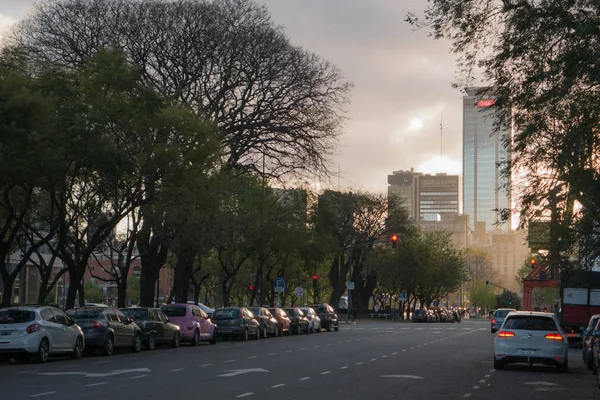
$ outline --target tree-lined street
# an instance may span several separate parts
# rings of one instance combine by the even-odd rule
[[[494,371],[492,364],[492,339],[488,320],[466,320],[458,324],[428,324],[363,321],[354,325],[342,325],[340,331],[246,342],[223,342],[215,346],[206,345],[195,348],[160,349],[135,355],[125,352],[108,359],[100,356],[86,358],[75,362],[58,360],[43,364],[0,365],[0,383],[7,398],[79,399],[83,398],[133,397],[151,399],[196,396],[227,399],[246,398],[278,399],[283,397],[294,399],[316,398],[349,399],[383,398],[438,399],[478,398],[483,399],[573,399],[592,399],[597,392],[594,376],[586,370],[580,360],[580,349],[571,349],[570,371],[564,375],[552,367],[536,367],[512,366],[502,371]]]

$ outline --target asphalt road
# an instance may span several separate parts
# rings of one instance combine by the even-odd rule
[[[43,365],[27,363],[0,364],[0,391],[2,399],[145,399],[173,399],[188,398],[219,399],[344,399],[457,399],[462,398],[485,399],[589,399],[600,398],[594,375],[583,367],[580,348],[571,350],[569,373],[558,373],[554,367],[509,366],[504,371],[493,371],[492,336],[489,331],[489,321],[466,320],[461,323],[433,323],[427,324],[360,321],[355,325],[342,325],[339,332],[324,332],[299,336],[263,339],[246,342],[223,342],[192,347],[185,345],[178,349],[163,348],[137,354],[122,351],[112,357],[94,356],[75,361],[67,358],[55,359]]]

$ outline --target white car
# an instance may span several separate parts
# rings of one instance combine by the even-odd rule
[[[321,322],[321,320],[319,316],[312,307],[301,307],[300,309],[304,314],[308,320],[309,322],[309,326],[308,331],[312,333],[315,332],[321,332],[322,327]]]
[[[31,357],[37,362],[46,362],[50,354],[70,353],[74,358],[78,359],[82,357],[84,348],[84,336],[82,331],[75,321],[56,308],[44,306],[35,306],[33,307],[13,307],[0,309],[0,356],[20,358]]]
[[[518,363],[556,365],[561,373],[568,370],[568,340],[566,336],[554,314],[549,313],[522,311],[514,311],[507,315],[494,340],[494,369],[503,369],[507,363]]]

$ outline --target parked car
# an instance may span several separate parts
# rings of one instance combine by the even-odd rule
[[[139,352],[142,348],[142,334],[140,328],[134,323],[132,319],[124,315],[120,310],[109,307],[85,307],[69,310],[67,313],[81,328],[84,334],[85,346],[85,352],[90,355],[94,353],[96,349],[100,349],[104,355],[113,355],[115,347],[129,347],[134,352]]]
[[[198,306],[191,304],[176,304],[165,305],[160,308],[172,324],[173,323],[179,327],[182,342],[188,342],[193,346],[199,345],[201,341],[209,341],[210,344],[216,344],[218,337],[217,325],[213,323],[206,313]]]
[[[169,343],[175,348],[179,347],[181,340],[181,335],[179,326],[171,323],[163,312],[159,308],[136,307],[126,308],[120,309],[124,314],[132,319],[141,329],[144,346],[149,350],[153,350],[156,344],[164,344]]]
[[[284,334],[290,334],[290,329],[291,323],[290,319],[284,310],[280,308],[269,308],[269,310],[274,317],[277,321],[280,331]]]
[[[600,318],[600,314],[595,314],[590,317],[587,328],[583,331],[582,338],[583,347],[582,352],[582,358],[584,363],[588,369],[593,369],[593,359],[592,350],[594,343],[594,338],[593,334],[596,326]]]
[[[509,308],[501,308],[496,310],[495,310],[493,314],[492,313],[491,326],[491,333],[495,333],[501,326],[505,318],[509,312],[515,311],[515,309]]]
[[[209,307],[199,302],[197,305],[210,317],[212,318],[212,315],[215,309]],[[195,302],[193,301],[188,301],[187,304],[195,304]],[[173,304],[175,304],[174,302]]]
[[[427,310],[422,309],[418,309],[413,312],[412,317],[412,321],[415,322],[429,322],[429,318],[430,316]]]
[[[256,317],[256,318],[259,323],[259,329],[263,338],[265,338],[270,334],[276,337],[280,336],[280,332],[277,321],[270,312],[267,308],[261,307],[251,307],[247,309]]]
[[[258,340],[260,336],[259,322],[251,312],[246,308],[221,308],[214,311],[213,316],[213,321],[218,325],[218,334],[226,340],[232,338],[240,338],[246,342],[251,335]]]
[[[338,316],[334,309],[330,305],[326,303],[320,303],[309,307],[313,308],[317,312],[321,322],[321,327],[326,330],[330,332],[332,328],[336,331],[340,330],[339,329],[339,321]]]
[[[318,315],[315,310],[311,307],[303,307],[299,309],[304,313],[304,314],[306,318],[309,322],[309,333],[320,332],[321,330],[321,321]]]
[[[520,312],[514,311],[508,313],[499,331],[494,340],[494,369],[503,369],[507,363],[520,363],[556,365],[561,373],[568,370],[568,339],[556,317],[550,313],[524,311]]]
[[[290,319],[291,323],[290,329],[292,333],[299,335],[301,333],[309,333],[309,322],[302,311],[298,308],[289,308],[285,309],[286,313]]]
[[[0,309],[0,357],[31,358],[35,361],[43,363],[47,361],[49,355],[70,353],[74,359],[82,358],[85,344],[83,331],[73,320],[61,311],[52,307],[40,306],[38,307],[13,307]]]

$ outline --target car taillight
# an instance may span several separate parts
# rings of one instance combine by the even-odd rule
[[[516,335],[512,332],[508,331],[501,331],[498,333],[498,337],[513,337]]]
[[[550,333],[545,335],[545,338],[551,340],[563,340],[563,336],[561,334],[557,333]]]
[[[31,334],[40,330],[41,329],[41,325],[37,323],[30,325],[26,328],[26,332],[29,334]]]
[[[88,326],[89,329],[99,329],[103,327],[102,323],[98,321],[91,321]]]
[[[496,319],[492,319],[491,322],[493,324],[494,324],[498,321]]]

